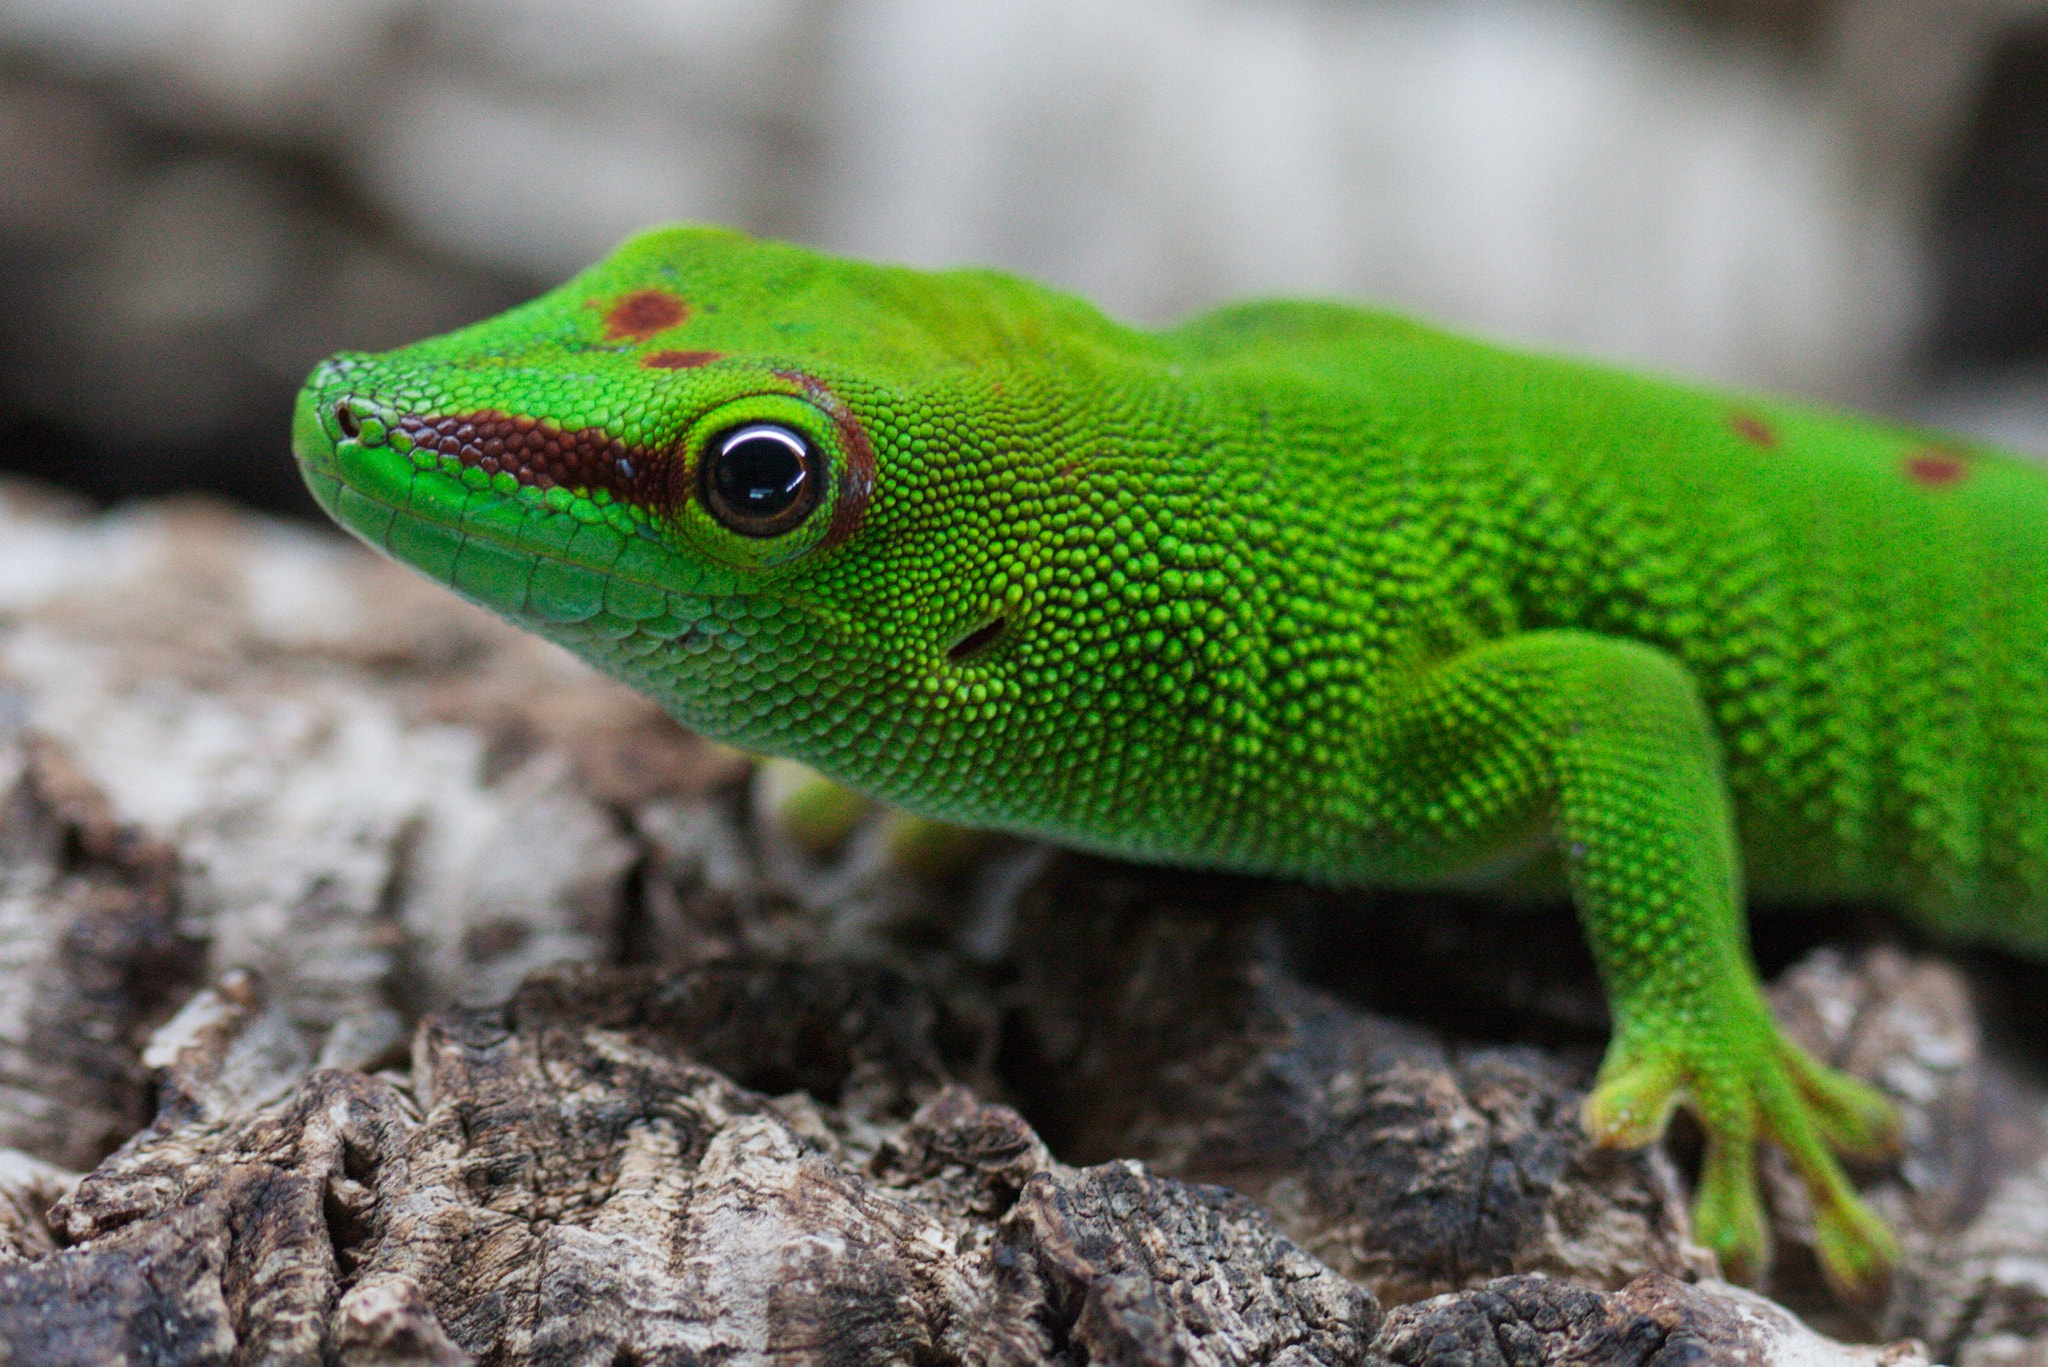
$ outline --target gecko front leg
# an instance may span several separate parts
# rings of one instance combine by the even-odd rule
[[[1702,1125],[1708,1147],[1694,1209],[1697,1235],[1737,1278],[1754,1278],[1768,1258],[1768,1235],[1755,1175],[1757,1143],[1766,1137],[1786,1149],[1812,1198],[1819,1252],[1828,1278],[1847,1295],[1866,1294],[1883,1279],[1897,1253],[1891,1234],[1854,1193],[1833,1154],[1881,1154],[1895,1146],[1898,1124],[1890,1104],[1871,1088],[1821,1066],[1782,1036],[1766,1006],[1748,954],[1738,854],[1716,740],[1689,672],[1670,655],[1641,643],[1572,631],[1544,631],[1488,643],[1428,669],[1403,688],[1373,727],[1370,769],[1380,775],[1379,820],[1392,826],[1396,878],[1425,879],[1451,873],[1532,822],[1548,822],[1563,854],[1572,898],[1605,985],[1613,1016],[1613,1038],[1582,1117],[1596,1143],[1629,1148],[1659,1139],[1677,1105],[1688,1105]]]

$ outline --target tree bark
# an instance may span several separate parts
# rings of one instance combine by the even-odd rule
[[[197,505],[91,515],[0,486],[0,1363],[784,1364],[1924,1362],[1911,1345],[1851,1349],[1818,1337],[1778,1306],[1722,1285],[1687,1234],[1681,1169],[1662,1154],[1593,1151],[1575,1117],[1599,1044],[1600,1008],[1567,917],[1511,923],[1475,903],[1330,892],[1117,864],[998,838],[951,867],[918,871],[879,814],[829,854],[806,853],[779,825],[749,762],[677,729],[645,701],[340,540]],[[1913,1129],[1908,1162],[1871,1178],[1909,1253],[1887,1305],[1844,1311],[1819,1293],[1791,1181],[1770,1183],[1783,1220],[1776,1293],[1837,1337],[1929,1337],[1946,1360],[1988,1363],[2047,1348],[2048,1196],[2040,1096],[1984,1051],[1963,978],[1941,961],[1871,948],[1821,951],[1778,982],[1779,1008],[1807,1043],[1900,1094]]]

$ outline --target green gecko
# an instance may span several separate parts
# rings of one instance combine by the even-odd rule
[[[1810,1191],[1826,1271],[1850,1295],[1875,1287],[1896,1255],[1890,1232],[1857,1198],[1833,1154],[1883,1155],[1897,1142],[1891,1106],[1787,1042],[1771,1019],[1748,955],[1744,899],[1887,898],[1937,935],[2048,953],[2048,477],[2016,459],[1885,424],[1496,349],[1382,313],[1306,302],[1242,304],[1154,333],[1115,325],[1082,301],[988,271],[926,273],[846,261],[717,229],[651,231],[553,292],[491,320],[383,355],[342,354],[318,366],[298,399],[293,445],[316,499],[355,534],[650,694],[690,728],[786,757],[915,812],[1139,858],[1367,885],[1430,886],[1553,852],[1604,979],[1615,1027],[1583,1121],[1600,1144],[1641,1146],[1688,1104],[1706,1134],[1695,1227],[1736,1276],[1754,1275],[1769,1253],[1754,1164],[1761,1139],[1782,1145]]]

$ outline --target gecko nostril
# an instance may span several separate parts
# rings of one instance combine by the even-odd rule
[[[337,424],[345,438],[353,439],[359,436],[361,429],[360,421],[347,399],[335,403],[334,412]]]

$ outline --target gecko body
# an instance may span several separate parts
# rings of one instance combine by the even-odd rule
[[[1997,452],[1877,422],[1484,346],[1388,314],[1311,303],[1237,305],[1158,333],[1121,328],[1078,300],[987,271],[932,274],[856,263],[712,229],[647,233],[560,289],[497,318],[387,354],[333,357],[308,380],[295,417],[295,448],[315,497],[352,532],[649,693],[689,727],[791,758],[913,811],[1141,858],[1358,884],[1427,887],[1543,849],[1553,856],[1598,961],[1616,1024],[1585,1122],[1605,1144],[1648,1143],[1686,1103],[1707,1135],[1696,1225],[1738,1275],[1767,1256],[1753,1160],[1760,1139],[1783,1145],[1812,1193],[1822,1261],[1845,1291],[1868,1289],[1894,1257],[1890,1235],[1856,1198],[1832,1154],[1886,1152],[1897,1124],[1881,1097],[1800,1053],[1772,1023],[1748,959],[1744,899],[1883,898],[1936,934],[2048,953],[2048,476]]]

